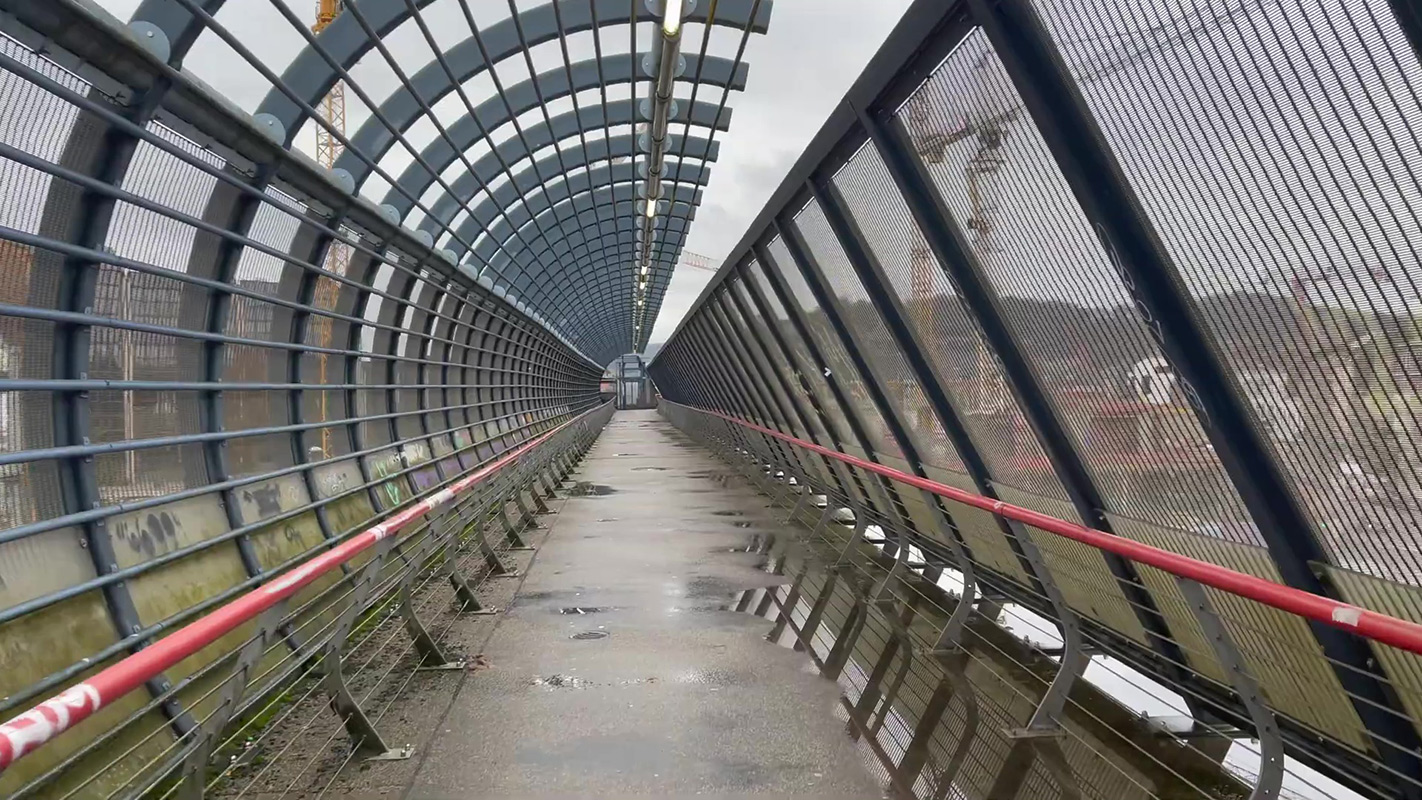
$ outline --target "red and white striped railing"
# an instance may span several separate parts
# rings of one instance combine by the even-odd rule
[[[442,507],[564,429],[598,410],[594,408],[505,453],[498,459],[482,467],[290,571],[146,647],[0,725],[0,771],[188,657],[272,607],[379,542],[396,533],[424,515]]]

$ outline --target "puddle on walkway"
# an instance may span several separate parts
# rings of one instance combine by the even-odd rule
[[[776,539],[775,535],[758,533],[750,536],[744,544],[727,549],[718,548],[715,552],[747,553],[766,553],[773,547]]]
[[[617,490],[610,486],[582,481],[579,481],[567,490],[569,496],[604,496],[614,494]]]
[[[723,510],[711,512],[713,516],[730,517],[735,517],[744,516],[744,512],[736,510]]]
[[[594,606],[571,606],[558,609],[558,613],[564,615],[582,615],[609,612],[616,610],[614,607]]]
[[[597,640],[607,638],[610,634],[604,630],[589,630],[576,633],[570,636],[571,639],[580,641]]]
[[[735,584],[721,578],[710,576],[697,576],[688,581],[686,585],[685,596],[692,599],[720,599],[734,595],[741,588]]]
[[[680,684],[697,685],[717,688],[734,685],[739,682],[740,676],[736,673],[729,670],[711,669],[693,669],[675,676],[675,681]]]
[[[536,677],[532,680],[530,685],[543,687],[551,689],[562,688],[586,688],[592,685],[592,681],[574,676],[558,674],[544,677]]]
[[[631,470],[640,472],[645,471],[666,471],[666,467],[650,466],[645,466],[641,467],[636,467]]]

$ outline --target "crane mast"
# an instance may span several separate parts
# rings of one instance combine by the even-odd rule
[[[345,146],[333,135],[333,131],[345,137],[345,95],[343,82],[338,79],[317,109],[327,125],[316,124],[316,161],[326,168],[331,170]],[[338,282],[324,276],[318,279],[313,296],[313,306],[323,310],[334,310],[340,287]],[[318,34],[331,24],[344,9],[344,0],[318,0],[312,32]],[[324,267],[328,272],[345,276],[351,253],[350,247],[338,240],[329,245]],[[309,320],[309,339],[322,348],[330,348],[332,335],[332,320],[328,317],[316,315]],[[321,428],[320,458],[328,458],[332,455],[329,428]],[[319,380],[323,386],[328,384],[328,356],[324,352],[319,355]],[[327,404],[327,391],[323,389],[320,395],[320,415],[323,422],[329,419]]]

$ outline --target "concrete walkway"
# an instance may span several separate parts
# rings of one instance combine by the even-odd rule
[[[557,515],[542,518],[551,528],[514,603],[483,650],[490,667],[470,675],[453,698],[406,795],[410,798],[480,798],[645,796],[875,798],[884,796],[836,716],[838,688],[815,673],[807,656],[765,641],[769,621],[730,609],[742,590],[785,582],[759,567],[760,556],[744,551],[753,536],[773,534],[785,512],[767,508],[765,499],[735,483],[728,489],[713,479],[723,465],[651,411],[624,411],[615,416],[574,477],[581,484]]]

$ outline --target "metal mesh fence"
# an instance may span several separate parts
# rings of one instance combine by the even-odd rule
[[[128,109],[49,59],[6,37],[0,42],[0,309],[0,676],[7,716],[377,521],[376,512],[408,503],[594,405],[599,369],[545,328],[450,269],[388,246],[371,211],[338,212],[299,189],[327,179],[298,164],[275,184],[167,125],[106,115]],[[191,743],[173,736],[215,709],[211,696],[249,633],[239,631],[187,660],[151,685],[94,717],[70,738],[0,775],[0,794],[43,790],[100,797]],[[317,587],[343,596],[336,582]]]
[[[870,379],[878,381],[903,421],[917,435],[919,456],[929,464],[960,473],[965,471],[962,460],[953,447],[888,330],[879,315],[817,203],[812,202],[796,216],[796,225],[824,278],[826,286],[840,299],[842,320],[858,337],[862,355],[879,373]]]
[[[952,211],[985,279],[997,295],[1003,315],[1088,466],[1110,511],[1161,525],[1253,544],[1261,541],[1190,408],[1185,390],[1158,348],[1085,217],[1077,209],[1069,189],[984,35],[974,32],[906,104],[899,120],[918,143],[936,187]],[[885,173],[872,154],[863,156],[862,176]]]
[[[896,457],[902,458],[902,451],[868,394],[864,381],[817,302],[782,240],[778,238],[768,244],[767,250],[780,281],[796,304],[803,324],[815,340],[818,350],[827,362],[824,367],[836,381],[854,407],[854,411],[867,427],[866,433],[874,449]]]
[[[1127,9],[1090,1],[1079,11],[1042,3],[1039,8],[1096,119],[1179,271],[1232,376],[1337,564],[1373,575],[1415,583],[1419,575],[1416,445],[1416,218],[1419,110],[1411,85],[1422,69],[1386,3],[1370,0],[1347,4],[1305,2],[1222,9],[1196,2],[1171,9]]]
[[[900,458],[869,389],[872,381],[927,463],[903,471],[963,465],[936,452],[946,439],[913,377],[933,377],[981,458],[1001,500],[1265,579],[1415,620],[1417,575],[1414,376],[1413,244],[1418,128],[1416,19],[1395,3],[1138,4],[1009,0],[954,5],[880,89],[855,88],[811,148],[761,218],[770,221],[733,256],[751,288],[788,299],[788,310],[762,300],[794,363],[825,368],[826,382],[809,385],[831,422],[862,425],[887,465]],[[1174,575],[1113,560],[1030,523],[1002,530],[948,503],[969,559],[1009,594],[1056,595],[1053,615],[1079,615],[1086,636],[1114,654],[1150,651],[1148,666],[1197,713],[1219,700],[1171,670],[1220,685],[1232,669],[1210,642],[1227,635],[1286,731],[1287,746],[1356,788],[1381,769],[1401,794],[1417,787],[1415,660],[1375,644],[1351,641],[1260,604],[1209,592],[1220,618],[1212,637]],[[920,796],[1068,796],[1061,773],[1036,766],[1007,785],[943,788],[919,774]],[[1138,772],[1096,773],[1072,768],[1083,796],[1167,796]],[[753,461],[774,460],[775,444],[702,420],[691,424]],[[879,758],[899,762],[914,711],[898,708],[880,722]],[[654,366],[669,376],[706,357],[700,344],[676,336]],[[838,331],[816,298],[830,293],[848,331]],[[1094,740],[1084,735],[1063,744],[1075,766]],[[918,527],[908,539],[925,551],[946,545]],[[861,662],[850,696],[863,691],[876,654]],[[896,348],[916,337],[928,369]],[[1165,276],[1148,293],[1135,283],[1158,272]],[[1121,175],[1087,171],[1115,158]],[[862,354],[871,374],[859,374],[850,353]],[[1054,78],[1058,53],[1069,78]],[[1126,264],[1114,247],[1138,250]],[[845,391],[838,409],[829,381]],[[887,533],[896,521],[873,518]]]

